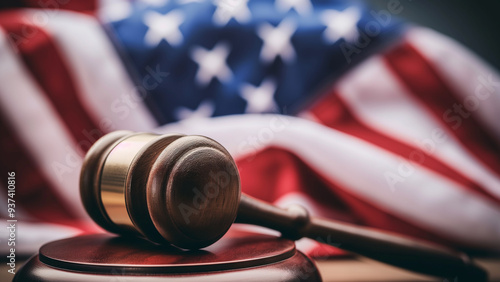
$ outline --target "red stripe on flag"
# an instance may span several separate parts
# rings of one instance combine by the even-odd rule
[[[23,6],[28,7],[34,8],[51,9],[56,10],[60,9],[67,10],[83,12],[91,14],[97,10],[97,5],[96,0],[53,0],[23,0]]]
[[[466,108],[462,101],[456,95],[440,76],[436,70],[412,45],[405,43],[388,52],[385,56],[385,61],[396,77],[408,88],[410,93],[423,102],[433,115],[453,133],[462,144],[485,164],[500,175],[500,149],[490,134],[474,117]],[[456,105],[461,105],[463,113],[456,112]],[[455,116],[460,119],[460,125],[456,119]]]
[[[0,163],[0,169],[2,173],[6,177],[8,171],[14,171],[16,174],[16,190],[14,198],[16,206],[20,208],[34,218],[47,222],[60,223],[76,226],[75,220],[77,217],[73,212],[50,186],[48,181],[43,174],[38,168],[33,159],[28,153],[2,114],[0,114],[0,152],[3,159]],[[7,187],[2,185],[4,195],[7,195]],[[0,93],[2,95],[16,95],[14,94]]]
[[[84,109],[78,97],[78,94],[69,71],[58,48],[49,35],[39,27],[26,23],[22,13],[11,12],[4,14],[0,23],[6,30],[8,35],[16,44],[22,59],[35,79],[44,91],[47,96],[65,124],[67,129],[71,134],[76,144],[84,151],[88,150],[90,146],[87,133],[99,128]],[[26,35],[29,30],[29,36]]]
[[[357,119],[350,111],[346,105],[335,91],[331,91],[317,101],[309,110],[321,123],[327,126],[354,136],[367,141],[386,150],[394,153],[406,159],[419,163],[423,166],[428,168],[463,185],[467,189],[494,201],[500,204],[500,199],[493,195],[486,189],[446,164],[430,155],[422,149],[405,144],[383,133],[376,131]]]
[[[460,244],[425,229],[405,220],[350,193],[348,188],[339,185],[331,182],[308,166],[304,161],[294,154],[281,148],[271,147],[259,152],[255,155],[237,160],[242,186],[242,191],[252,196],[268,202],[273,202],[288,193],[301,192],[314,199],[319,205],[329,207],[330,218],[352,223],[374,227],[401,233],[447,245],[454,244],[455,246]],[[360,172],[352,172],[357,174]]]

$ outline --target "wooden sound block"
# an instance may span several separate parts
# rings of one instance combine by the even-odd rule
[[[202,250],[194,251],[187,251],[168,246],[160,246],[138,238],[121,237],[109,234],[84,235],[52,242],[41,247],[39,254],[30,259],[16,275],[13,281],[151,281],[224,281],[321,281],[318,270],[310,259],[296,249],[293,241],[266,235],[241,236],[241,234],[230,233],[214,244]]]

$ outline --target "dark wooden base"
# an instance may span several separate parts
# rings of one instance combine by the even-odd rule
[[[195,251],[187,251],[167,246],[159,246],[138,238],[128,238],[105,234],[86,235],[52,242],[41,247],[39,254],[30,259],[16,275],[13,281],[156,281],[238,281],[322,281],[317,269],[311,260],[296,250],[294,242],[285,239],[262,235],[244,235],[232,232],[207,249]]]

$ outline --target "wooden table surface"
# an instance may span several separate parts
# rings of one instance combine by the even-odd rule
[[[316,260],[316,263],[325,282],[334,281],[393,281],[442,281],[444,280],[417,274],[368,259],[359,257],[355,259],[342,259]],[[476,262],[487,270],[490,277],[490,281],[496,281],[500,282],[500,258],[477,259]]]
[[[393,267],[365,258],[343,258],[339,259],[317,260],[315,261],[325,282],[341,281],[345,282],[352,281],[356,281],[360,282],[365,281],[428,281],[439,281],[443,282],[443,280],[437,279],[431,277],[419,275]],[[487,269],[490,275],[490,281],[496,281],[500,282],[500,257],[498,258],[485,258],[476,260],[480,265]],[[4,282],[12,281],[13,275],[7,272],[8,267],[3,260],[0,266],[0,281]],[[19,267],[24,262],[18,262]]]

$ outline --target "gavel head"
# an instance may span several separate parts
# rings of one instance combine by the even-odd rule
[[[81,197],[86,210],[95,222],[108,231],[125,235],[139,235],[158,243],[169,243],[180,248],[191,249],[203,248],[215,242],[224,235],[236,218],[241,192],[238,170],[232,158],[223,146],[208,137],[179,135],[175,134],[163,135],[117,131],[106,135],[97,141],[90,149],[85,158],[81,173],[80,184]]]

